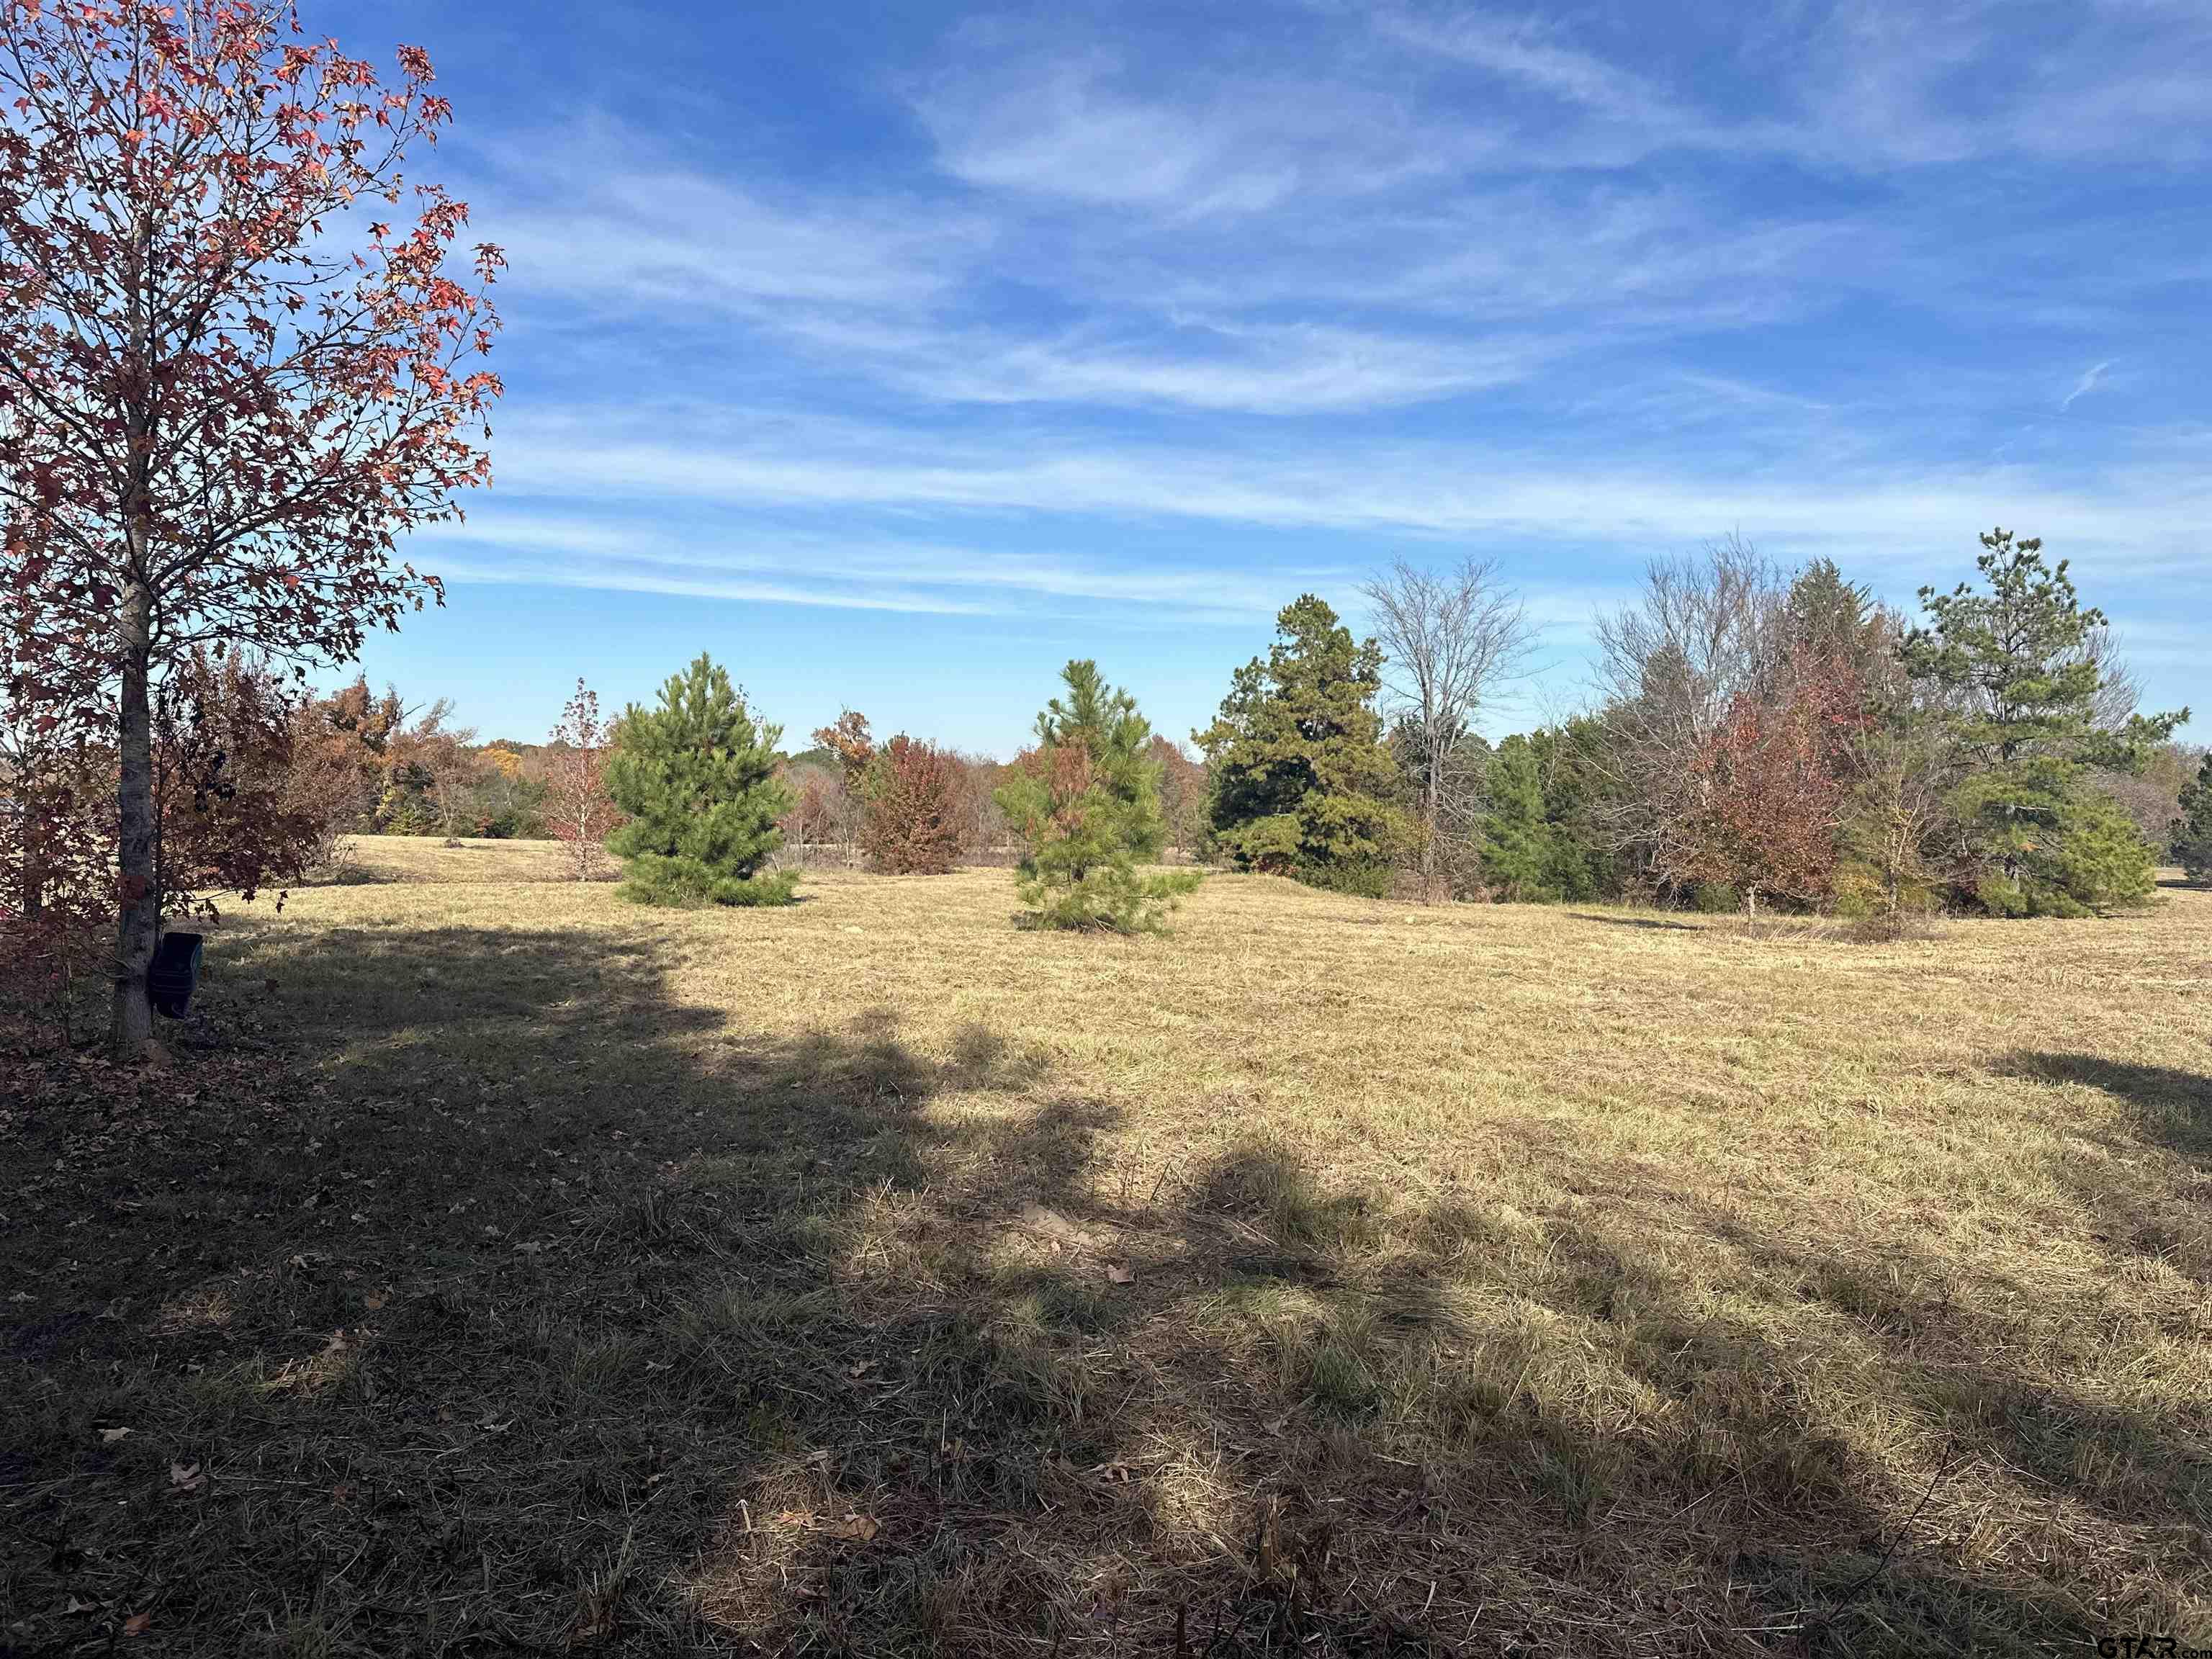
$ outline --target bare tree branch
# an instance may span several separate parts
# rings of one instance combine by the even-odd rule
[[[1391,710],[1399,715],[1418,772],[1423,838],[1420,864],[1424,896],[1434,902],[1440,895],[1439,844],[1455,822],[1464,822],[1477,803],[1464,771],[1454,764],[1485,699],[1498,684],[1523,672],[1538,634],[1518,593],[1503,583],[1494,560],[1469,558],[1442,574],[1413,567],[1402,558],[1362,586],[1377,638],[1385,651],[1384,681]]]

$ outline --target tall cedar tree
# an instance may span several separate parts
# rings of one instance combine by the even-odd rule
[[[1036,925],[1057,928],[1158,932],[1177,901],[1200,884],[1197,872],[1139,873],[1136,862],[1158,857],[1166,833],[1159,799],[1159,766],[1149,752],[1152,731],[1130,695],[1105,683],[1093,661],[1078,659],[1062,671],[1067,697],[1053,699],[1037,718],[1038,746],[1024,753],[996,795],[1000,805],[1026,850],[1017,871],[1017,891]]]
[[[564,706],[562,720],[550,734],[546,754],[548,771],[545,823],[553,837],[564,844],[573,875],[579,881],[592,879],[603,867],[605,840],[621,823],[621,814],[608,793],[605,776],[610,732],[601,716],[598,696],[580,677],[574,694]]]
[[[1240,867],[1293,876],[1311,884],[1378,894],[1387,888],[1392,859],[1412,843],[1411,824],[1389,799],[1396,785],[1396,767],[1382,740],[1377,704],[1382,656],[1374,640],[1356,642],[1328,605],[1309,593],[1279,612],[1277,640],[1265,659],[1256,659],[1237,671],[1213,725],[1192,735],[1206,755],[1212,792],[1210,817],[1213,842]]]
[[[2174,822],[2172,836],[2175,854],[2191,880],[2212,880],[2212,752],[2207,752],[2195,781],[2182,792],[2179,801],[2180,815]]]
[[[962,769],[957,755],[900,733],[872,753],[861,777],[866,804],[861,839],[871,868],[882,874],[945,874],[953,870],[960,851],[963,807]]]
[[[151,1036],[146,981],[160,919],[153,748],[154,690],[165,667],[198,643],[255,647],[295,660],[354,656],[365,633],[440,595],[435,581],[391,560],[397,534],[453,514],[457,490],[488,480],[487,459],[462,434],[483,421],[500,383],[466,362],[489,349],[496,320],[484,294],[501,261],[495,248],[476,249],[473,288],[447,274],[467,210],[434,185],[402,174],[410,146],[433,139],[451,112],[419,48],[400,48],[398,80],[387,89],[371,66],[304,36],[283,0],[0,0],[0,586],[33,595],[43,613],[31,659],[9,666],[39,703],[89,654],[112,712],[118,778],[114,854],[119,874],[110,1042],[118,1059],[137,1058]],[[404,202],[413,223],[374,222]]]
[[[1999,915],[2079,915],[2144,901],[2154,890],[2154,856],[2124,811],[2094,783],[2092,770],[2139,771],[2149,749],[2187,718],[2187,710],[2148,717],[2131,714],[2118,726],[2099,721],[2099,700],[2110,686],[2110,671],[2099,649],[2106,619],[2099,610],[2081,608],[2065,561],[2046,565],[2039,542],[1997,528],[1980,538],[1984,551],[1977,561],[1987,592],[1963,584],[1947,595],[1923,587],[1920,597],[1932,626],[1914,629],[1903,641],[1903,661],[1962,762],[1965,775],[1949,802],[1979,868],[1972,896]]]
[[[789,792],[777,775],[780,726],[756,726],[727,673],[703,653],[687,670],[665,682],[656,709],[629,705],[617,724],[605,772],[608,797],[630,818],[609,837],[608,849],[626,862],[621,895],[635,902],[673,906],[784,904],[792,901],[797,872],[760,872],[781,842],[778,820],[793,805]]]

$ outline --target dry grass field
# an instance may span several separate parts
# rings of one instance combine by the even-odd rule
[[[643,912],[559,873],[547,848],[362,842],[362,878],[235,915],[210,942],[203,1013],[171,1034],[172,1067],[140,1080],[74,1057],[10,1058],[0,1120],[0,1650],[10,1653],[1687,1654],[2061,1653],[2104,1636],[2212,1637],[2212,893],[2169,887],[2148,915],[2095,923],[1954,924],[1936,939],[1872,946],[1802,928],[1590,908],[1409,908],[1215,876],[1159,939],[1020,933],[1004,871],[925,879],[814,875],[785,911]]]

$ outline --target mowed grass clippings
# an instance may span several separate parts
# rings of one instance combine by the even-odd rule
[[[2152,913],[2096,923],[1952,923],[1933,939],[1867,945],[1812,928],[1590,908],[1408,908],[1216,876],[1163,939],[1018,931],[1005,872],[906,878],[811,874],[787,910],[663,913],[558,880],[557,848],[360,842],[356,879],[238,914],[210,942],[201,1012],[170,1034],[171,1069],[127,1079],[74,1055],[8,1059],[0,1206],[0,1651],[228,1653],[2056,1654],[2112,1634],[2212,1643],[2211,893],[2170,888]]]

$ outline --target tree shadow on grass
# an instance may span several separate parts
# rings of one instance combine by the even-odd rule
[[[1333,1187],[1282,1141],[1247,1136],[1151,1194],[1103,1195],[1097,1142],[1121,1122],[1015,1032],[976,1022],[921,1047],[884,1007],[769,1033],[678,997],[650,941],[613,932],[349,929],[225,939],[213,959],[206,1042],[168,1073],[102,1092],[67,1075],[0,1128],[9,1167],[36,1172],[8,1202],[0,1280],[36,1287],[32,1304],[0,1306],[0,1639],[30,1653],[98,1644],[136,1615],[170,1653],[809,1652],[1419,1654],[1565,1648],[1588,1653],[2053,1650],[2084,1625],[2048,1588],[1976,1571],[1923,1532],[1885,1561],[1917,1497],[1831,1416],[1802,1352],[1650,1247],[1668,1217],[1658,1206],[1540,1214]],[[1771,1265],[1788,1246],[1703,1216],[1695,1231]],[[2055,1436],[2040,1466],[2065,1480],[2067,1437]]]
[[[615,933],[347,929],[225,940],[206,985],[211,1015],[172,1073],[125,1080],[62,1074],[4,1121],[8,1164],[49,1172],[12,1200],[0,1242],[0,1281],[38,1289],[7,1310],[0,1390],[12,1401],[0,1443],[9,1643],[64,1649],[143,1613],[172,1651],[503,1651],[576,1645],[653,1653],[718,1644],[712,1597],[686,1589],[687,1569],[731,1522],[789,1542],[752,1637],[820,1623],[805,1587],[830,1583],[842,1553],[890,1560],[848,1533],[926,1529],[919,1516],[963,1503],[991,1511],[1035,1501],[1036,1457],[1015,1455],[1042,1424],[1075,1412],[1061,1447],[1083,1457],[1074,1334],[1112,1324],[1103,1270],[1084,1258],[994,1260],[974,1220],[1024,1203],[1073,1212],[1090,1139],[1113,1114],[1043,1088],[1037,1055],[985,1027],[964,1029],[943,1058],[911,1051],[884,1010],[793,1036],[732,1030],[722,1012],[674,1002],[651,945]],[[240,1049],[258,1026],[283,1042],[285,1060]],[[970,1107],[940,1122],[927,1108],[951,1091]]]
[[[2212,1158],[2212,1070],[2203,1072],[2119,1061],[2088,1054],[2021,1049],[1997,1067],[1999,1074],[2094,1088],[2132,1108],[2142,1126],[2160,1141],[2202,1166]],[[2207,1054],[2207,1068],[2212,1068],[2212,1054]]]
[[[1963,1650],[2033,1651],[2116,1633],[2179,1633],[2212,1596],[2202,1544],[2212,1515],[2212,1417],[2172,1376],[2108,1360],[2098,1327],[2110,1314],[2094,1288],[2054,1307],[2051,1289],[2001,1258],[1946,1258],[1899,1239],[1808,1242],[1711,1211],[1700,1224],[1741,1253],[1737,1279],[1833,1332],[1803,1395],[1848,1403],[1860,1427],[1917,1441],[1936,1466],[1917,1502],[1891,1477],[1893,1554],[1852,1600],[1869,1633],[1916,1610]],[[1943,1547],[1978,1522],[2041,1542],[2039,1573],[1966,1567]],[[2126,1244],[2108,1244],[2114,1273],[2125,1271]],[[1914,1510],[1915,1527],[1897,1528],[1898,1499]],[[1802,1376],[1811,1351],[1801,1347],[1791,1359]],[[2099,1587],[2126,1585],[2123,1598]]]
[[[2056,1652],[2078,1646],[2091,1624],[2064,1584],[1970,1562],[1946,1546],[1955,1498],[1945,1495],[1943,1525],[1924,1524],[1917,1507],[1928,1492],[1863,1439],[1869,1395],[1923,1427],[1935,1414],[1872,1352],[1840,1401],[1801,1327],[1804,1295],[1780,1246],[1672,1203],[1529,1216],[1507,1206],[1407,1206],[1392,1194],[1329,1193],[1279,1144],[1260,1139],[1231,1149],[1197,1182],[1191,1211],[1273,1247],[1222,1259],[1197,1321],[1206,1359],[1285,1417],[1237,1434],[1237,1483],[1261,1503],[1301,1506],[1331,1546],[1309,1583],[1313,1609],[1374,1616],[1362,1587],[1411,1582],[1423,1594],[1423,1620],[1401,1620],[1437,1650],[1475,1652],[1540,1643],[1589,1651],[1723,1651],[1769,1645],[1824,1654]],[[2167,1559],[2188,1559],[2190,1475],[2180,1449],[2144,1453],[2173,1482],[2130,1481],[2108,1466],[2112,1531],[2166,1522]],[[1654,1243],[1685,1226],[1745,1255],[1729,1304],[1717,1304],[1701,1273]],[[2125,1440],[2118,1422],[2065,1426],[2042,1465],[2059,1486],[2065,1446],[2112,1452]],[[2027,1443],[1994,1429],[1966,1449],[2002,1470]],[[2004,1339],[1984,1333],[1977,1364],[1996,1364]]]
[[[1702,930],[1686,922],[1652,917],[1603,915],[1595,913],[1570,911],[1569,915],[1572,919],[1619,927],[1652,931],[1698,932]]]

